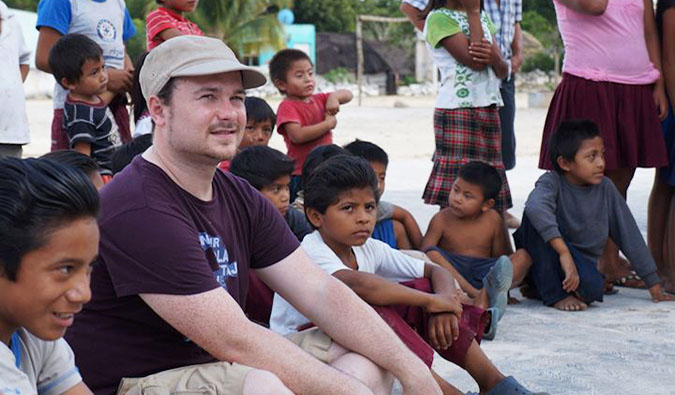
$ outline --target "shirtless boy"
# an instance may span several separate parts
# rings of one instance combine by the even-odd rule
[[[499,314],[497,320],[501,318],[507,302],[507,292],[511,286],[517,285],[523,280],[531,265],[531,259],[525,249],[520,249],[513,253],[510,243],[506,236],[502,215],[492,208],[501,187],[501,180],[497,171],[491,166],[483,162],[472,161],[462,167],[450,193],[449,206],[435,215],[432,219],[422,244],[422,248],[432,260],[446,268],[458,282],[463,290],[483,307],[497,307]]]

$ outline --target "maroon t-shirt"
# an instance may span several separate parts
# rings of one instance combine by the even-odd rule
[[[223,286],[240,306],[245,306],[250,269],[264,268],[285,258],[299,247],[299,243],[277,210],[262,195],[243,180],[229,173],[217,171],[213,183],[213,201],[201,201],[178,186],[158,167],[138,156],[125,170],[101,191],[102,211],[99,221],[101,235],[99,264],[95,266],[91,277],[92,299],[77,316],[66,337],[75,352],[77,364],[86,384],[97,394],[114,394],[122,377],[140,377],[176,367],[212,362],[214,358],[169,325],[150,309],[138,295],[145,293],[188,295],[201,293]]]

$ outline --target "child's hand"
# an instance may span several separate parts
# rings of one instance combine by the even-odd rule
[[[565,278],[562,283],[563,289],[567,292],[574,292],[578,288],[579,282],[579,278],[577,270],[571,255],[569,252],[560,255],[560,264],[562,269],[565,274]]]
[[[675,301],[675,296],[664,293],[662,289],[660,284],[657,284],[648,289],[651,296],[652,301],[657,303],[663,301]]]
[[[428,299],[424,307],[428,313],[453,313],[461,316],[462,311],[462,307],[459,298],[458,294],[450,295],[452,296],[437,294],[428,294]]]
[[[107,89],[113,92],[117,93],[121,93],[130,91],[132,86],[133,80],[133,70],[129,69],[121,69],[108,68],[106,71],[108,75],[109,80],[108,81]]]
[[[331,115],[335,115],[339,112],[340,108],[340,104],[337,98],[333,96],[329,96],[329,97],[326,102],[325,109],[327,114]]]
[[[475,62],[488,65],[493,65],[497,63],[500,59],[500,54],[494,51],[494,46],[486,38],[482,38],[481,42],[470,43],[469,48],[469,53],[472,57]]]
[[[459,336],[459,322],[458,315],[450,313],[443,313],[441,314],[436,314],[431,317],[429,321],[429,342],[434,349],[439,350],[447,350]]]
[[[481,1],[479,0],[460,0],[460,2],[463,6],[465,9],[467,13],[480,13],[480,7]]]
[[[330,129],[334,129],[336,127],[337,123],[337,118],[333,115],[327,113],[324,121],[327,122],[328,125]]]
[[[662,83],[656,83],[653,89],[653,97],[657,108],[659,120],[664,121],[668,114],[668,102],[663,85]]]

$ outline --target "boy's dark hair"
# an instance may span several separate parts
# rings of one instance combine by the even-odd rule
[[[64,150],[58,150],[50,152],[41,156],[40,159],[49,159],[64,164],[76,167],[82,171],[87,175],[98,172],[99,171],[99,167],[96,161],[89,156],[77,151],[68,149]]]
[[[269,64],[270,79],[271,79],[273,83],[278,80],[286,82],[286,74],[294,62],[301,60],[308,60],[311,64],[311,60],[307,54],[301,50],[288,48],[275,53]],[[279,89],[280,93],[285,93],[280,89]]]
[[[247,122],[251,121],[255,123],[263,122],[267,120],[271,122],[273,129],[276,123],[276,116],[274,111],[264,99],[256,97],[249,96],[245,98],[245,106],[246,110]]]
[[[65,78],[69,83],[76,83],[82,77],[82,67],[87,60],[97,60],[102,59],[102,50],[98,44],[86,36],[81,34],[68,34],[61,37],[54,45],[49,52],[48,61],[52,73],[58,83],[62,85],[61,79]]]
[[[146,151],[152,144],[152,134],[144,134],[134,138],[129,142],[115,149],[111,158],[111,169],[114,175],[122,171],[125,167],[129,165],[136,156]]]
[[[344,148],[352,154],[356,156],[361,157],[365,159],[369,162],[374,162],[383,164],[385,167],[388,166],[388,156],[386,152],[380,147],[373,143],[356,139],[356,140],[344,146]]]
[[[330,158],[339,155],[351,155],[348,151],[334,144],[333,144],[314,147],[307,156],[303,165],[301,176],[301,184],[304,185],[315,168]]]
[[[251,146],[238,153],[232,160],[230,166],[230,172],[235,175],[245,179],[255,188],[259,190],[266,186],[270,185],[275,180],[283,176],[292,174],[295,165],[295,161],[279,151],[266,146]]]
[[[497,170],[492,166],[484,162],[478,161],[472,161],[463,165],[458,172],[458,177],[471,184],[479,186],[484,196],[484,201],[491,199],[496,199],[502,187],[502,180]]]
[[[549,143],[549,157],[555,170],[559,173],[564,173],[564,171],[557,162],[557,158],[561,157],[569,161],[573,161],[583,141],[600,136],[599,129],[595,123],[589,120],[575,119],[561,122],[558,127],[555,133],[550,136]]]
[[[365,159],[350,155],[339,155],[329,159],[320,165],[314,170],[304,186],[304,207],[306,212],[308,208],[316,209],[319,213],[324,214],[329,206],[337,202],[341,194],[350,190],[368,188],[372,190],[375,200],[379,202],[377,178],[371,166]]]
[[[143,95],[140,84],[140,72],[144,64],[146,58],[149,52],[141,52],[136,59],[134,66],[133,84],[130,93],[133,112],[133,116],[134,122],[138,122],[141,117],[147,110],[147,103],[145,98]]]
[[[11,281],[15,281],[22,258],[29,252],[43,247],[50,233],[69,222],[82,218],[98,216],[99,198],[98,193],[88,177],[81,171],[73,167],[48,159],[29,159],[5,158],[0,161],[0,272]]]

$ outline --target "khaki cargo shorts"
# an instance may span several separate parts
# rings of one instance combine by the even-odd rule
[[[236,363],[232,363],[223,361],[205,364],[182,367],[157,373],[143,378],[123,378],[118,388],[117,395],[167,395],[171,394],[192,395],[210,394],[229,395],[238,395],[243,393],[243,388],[246,376],[254,368]],[[305,351],[325,363],[329,363],[329,350],[332,344],[332,339],[315,327],[306,330],[288,335],[285,337]]]

